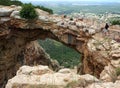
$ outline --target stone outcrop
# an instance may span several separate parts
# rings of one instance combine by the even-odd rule
[[[60,67],[59,63],[55,60],[51,59],[50,57],[44,50],[37,41],[33,41],[27,44],[25,49],[23,53],[24,59],[23,58],[23,63],[26,65],[32,66],[37,65],[45,65],[50,66],[48,67],[55,71],[59,70],[60,68]]]
[[[61,73],[61,71],[57,72],[58,73],[51,71],[53,70],[51,70],[46,66],[37,66],[31,67],[27,66],[23,66],[17,71],[17,75],[13,78],[9,80],[6,86],[6,88],[32,88],[30,87],[39,88],[72,88],[83,87],[87,86],[87,85],[95,82],[99,82],[100,81],[96,78],[92,76],[87,74],[85,75],[81,75],[81,76],[71,71],[67,73]],[[68,69],[62,69],[60,70],[64,70],[68,71]]]
[[[60,71],[56,72],[53,71],[48,68],[48,66],[44,66],[40,65],[38,66],[31,67],[27,66],[23,66],[17,71],[17,75],[8,81],[8,82],[5,88],[33,88],[31,87],[38,88],[119,88],[120,86],[120,80],[116,81],[115,83],[111,82],[104,82],[99,80],[95,77],[91,75],[88,74],[84,75],[80,75],[76,74],[73,70],[69,69],[61,69]]]
[[[100,32],[104,25],[99,25],[99,28],[95,25],[90,24],[91,21],[89,19],[85,18],[82,20],[76,19],[70,20],[70,18],[69,17],[65,18],[62,16],[55,15],[51,15],[41,10],[37,9],[36,10],[39,16],[38,19],[31,20],[27,20],[20,17],[18,12],[19,12],[21,8],[16,6],[12,7],[8,7],[1,7],[0,10],[4,9],[8,10],[12,8],[12,12],[11,12],[10,16],[6,15],[5,16],[1,16],[0,25],[0,52],[1,50],[0,54],[0,85],[1,85],[15,74],[16,70],[20,66],[20,62],[18,59],[18,57],[21,53],[26,47],[26,45],[30,43],[30,42],[38,39],[42,39],[43,40],[47,38],[51,38],[60,42],[71,48],[75,49],[77,51],[82,54],[82,63],[78,69],[78,73],[83,74],[90,74],[94,75],[99,78],[100,77],[103,81],[106,79],[104,79],[106,75],[104,74],[108,74],[111,79],[111,75],[113,71],[114,72],[116,68],[120,66],[119,59],[120,61],[119,52],[120,48],[120,44],[115,41],[112,39],[106,36],[99,36],[102,34],[98,32]],[[110,66],[114,69],[112,71],[108,71],[110,70],[106,68]],[[77,26],[76,24],[77,21]]]

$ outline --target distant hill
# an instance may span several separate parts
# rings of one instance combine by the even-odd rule
[[[48,1],[50,2],[46,1],[41,1],[43,2],[37,1],[33,1],[31,2],[35,5],[41,5],[49,8],[53,10],[55,12],[53,13],[62,14],[69,14],[77,12],[82,12],[80,11],[87,13],[93,13],[102,14],[106,12],[115,13],[120,13],[119,7],[120,9],[120,3],[116,2],[91,2],[81,1],[83,2],[75,1],[70,2],[66,1]]]

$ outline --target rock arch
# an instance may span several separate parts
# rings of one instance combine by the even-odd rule
[[[27,20],[19,18],[19,16],[13,15],[15,12],[14,10],[11,15],[15,17],[9,17],[9,20],[2,22],[1,21],[0,28],[0,53],[0,85],[2,85],[3,84],[5,80],[7,80],[15,74],[16,70],[20,65],[18,63],[17,58],[20,52],[25,48],[26,44],[30,43],[30,42],[35,40],[40,39],[50,38],[60,42],[74,49],[78,52],[82,54],[82,61],[81,70],[79,66],[78,69],[78,73],[83,74],[90,74],[95,75],[99,78],[100,74],[104,69],[104,67],[108,65],[111,61],[110,61],[112,57],[110,57],[111,49],[111,47],[115,47],[108,44],[110,43],[114,42],[112,40],[108,43],[108,41],[110,40],[105,40],[105,42],[103,38],[98,38],[97,34],[98,34],[98,29],[103,28],[102,27],[102,25],[97,29],[96,25],[91,27],[91,25],[86,23],[90,23],[88,19],[83,19],[82,21],[77,19],[70,21],[69,18],[64,18],[61,16],[50,15],[45,13],[38,9],[37,10],[39,13],[40,11],[39,17],[38,19],[32,20]],[[107,42],[108,46],[107,48],[105,44],[106,44]],[[101,42],[99,41],[104,41],[103,43],[99,43]],[[42,15],[40,14],[43,13]]]

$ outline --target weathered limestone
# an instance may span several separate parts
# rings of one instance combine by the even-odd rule
[[[4,16],[10,16],[10,15],[13,10],[12,9],[8,9],[0,8],[0,16],[6,17]]]
[[[36,65],[45,65],[50,66],[48,67],[55,71],[58,71],[60,67],[59,63],[55,60],[51,59],[50,57],[45,51],[39,44],[37,41],[33,41],[31,42],[28,44],[27,44],[25,49],[23,53],[24,53],[24,64],[27,65],[31,66]]]
[[[91,28],[90,22],[92,22],[88,19],[83,19],[83,21],[80,20],[80,21],[76,19],[72,21],[68,18],[64,18],[61,16],[57,16],[51,15],[45,12],[38,9],[37,10],[40,19],[30,20],[23,19],[19,18],[19,15],[17,11],[20,11],[20,6],[19,8],[14,6],[15,7],[2,7],[0,8],[8,10],[8,8],[12,8],[13,11],[9,15],[4,15],[7,16],[8,20],[5,20],[1,21],[0,19],[0,52],[1,50],[0,54],[0,86],[2,86],[7,80],[15,75],[16,70],[21,66],[23,62],[22,62],[25,58],[22,57],[21,54],[24,50],[25,49],[27,44],[34,40],[41,39],[51,38],[60,42],[74,49],[80,53],[82,54],[82,63],[79,68],[78,66],[78,73],[83,74],[90,74],[94,75],[99,78],[99,77],[102,79],[104,75],[99,75],[106,70],[106,66],[112,66],[113,64],[113,71],[115,71],[116,67],[120,66],[119,65],[119,63],[115,62],[120,60],[119,56],[120,44],[118,43],[106,36],[100,36],[101,33],[97,33],[96,29],[98,25],[95,25]],[[102,24],[97,30],[102,28],[103,26]],[[76,22],[80,22],[80,25],[76,24]],[[1,16],[1,19],[3,19],[3,16]],[[104,74],[108,74],[106,71]],[[40,59],[36,59],[37,61]],[[103,81],[105,80],[107,79],[103,79]],[[62,23],[59,25],[57,24]],[[112,72],[108,73],[111,74],[111,73]],[[112,61],[115,60],[117,61]],[[111,76],[110,74],[109,77]]]
[[[6,86],[6,88],[20,88],[18,87],[25,88],[32,88],[30,87],[39,88],[37,87],[42,88],[64,88],[71,87],[69,88],[83,87],[87,86],[87,85],[95,82],[99,82],[100,81],[96,78],[92,76],[87,74],[88,75],[81,75],[81,76],[71,71],[68,73],[59,73],[63,70],[69,70],[67,69],[62,69],[57,73],[56,73],[52,71],[46,66],[36,66],[32,67],[26,66],[21,67],[18,71],[17,74],[14,78],[13,78],[9,80]]]
[[[10,17],[14,17],[15,18],[20,19],[19,12],[20,11],[13,11],[10,16]]]

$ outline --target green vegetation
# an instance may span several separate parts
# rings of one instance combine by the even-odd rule
[[[60,65],[70,68],[68,67],[72,68],[80,63],[80,54],[74,50],[70,48],[69,48],[62,44],[56,41],[48,39],[44,40],[46,41],[39,40],[40,45],[44,48],[47,53],[50,54],[51,58],[56,59],[60,64]]]
[[[116,68],[116,75],[119,76],[120,74],[120,67]]]
[[[24,4],[20,1],[16,0],[0,0],[0,5],[6,5],[4,6],[15,5],[20,5]]]
[[[22,5],[22,10],[20,11],[20,15],[22,18],[29,19],[33,19],[37,18],[38,15],[37,14],[35,10],[33,5],[29,3],[30,4],[26,4]]]
[[[11,5],[15,5],[22,6],[23,4],[21,1],[17,0],[0,0],[0,5],[10,6]],[[53,14],[53,10],[45,7],[43,6],[34,6],[34,8],[38,8],[51,14]],[[25,3],[25,5],[26,5],[26,4]]]
[[[120,17],[114,17],[107,20],[112,24],[110,25],[120,25]]]
[[[35,6],[35,8],[38,8],[51,14],[53,14],[53,10],[45,7],[43,6]]]

